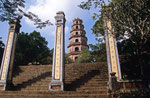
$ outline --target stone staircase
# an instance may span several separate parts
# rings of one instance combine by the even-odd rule
[[[8,91],[0,91],[0,98],[46,98],[59,97],[68,98],[72,97],[77,98],[77,97],[81,98],[85,98],[89,97],[94,98],[106,98],[108,97],[107,93],[108,93],[107,85],[108,77],[107,64],[102,62],[99,62],[95,63],[91,63],[71,64],[66,64],[65,71],[65,91],[57,91],[59,92],[54,91],[50,91],[48,90],[49,86],[49,84],[51,81],[51,72],[52,66],[50,65],[27,66],[20,66],[14,73],[13,83],[14,85],[13,89]]]

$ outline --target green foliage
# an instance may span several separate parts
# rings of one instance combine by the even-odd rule
[[[90,50],[86,49],[82,50],[81,53],[80,52],[78,59],[74,62],[80,63],[95,62],[105,62],[106,60],[106,48],[104,43],[100,43],[102,44],[95,44],[97,45],[89,44]]]
[[[72,59],[69,58],[68,54],[65,54],[65,62],[66,64],[73,63]]]
[[[100,43],[102,44],[98,44],[94,45],[90,44],[89,46],[91,50],[92,59],[94,59],[91,61],[96,62],[105,62],[106,60],[106,47],[105,43]]]
[[[4,48],[5,45],[4,45],[3,41],[0,40],[0,48]]]
[[[85,49],[80,52],[82,53],[80,53],[78,58],[75,62],[81,63],[85,63],[93,61],[92,60],[92,56],[89,50],[87,49]]]
[[[106,1],[102,0],[87,0],[87,2],[82,2],[80,5],[81,8],[90,10],[89,9],[93,6],[96,7],[102,12],[94,15],[98,16],[96,15],[100,16],[93,27],[93,33],[97,35],[102,34],[103,36],[104,32],[104,29],[101,28],[104,28],[103,18],[104,18],[103,16],[107,17],[110,19],[111,19],[113,25],[114,31],[113,33],[117,35],[115,36],[121,39],[122,39],[128,36],[130,39],[132,36],[132,42],[136,44],[141,44],[138,46],[141,46],[146,43],[148,36],[150,36],[150,26],[149,28],[150,22],[150,9],[149,4],[150,6],[150,1],[148,0],[134,0],[136,1],[130,0],[113,0],[107,4],[109,6],[106,6]],[[102,14],[104,15],[98,15],[99,14],[103,13]],[[109,12],[108,10],[109,8]]]
[[[28,18],[30,20],[34,22],[34,25],[36,25],[36,27],[41,29],[42,28],[50,25],[54,25],[48,20],[44,21],[44,22],[35,14],[31,12],[27,12],[23,11],[23,8],[25,8],[25,0],[0,0],[0,21],[11,21],[13,19],[21,19],[23,16]]]
[[[120,39],[125,39],[123,42],[125,41],[128,42],[124,44],[124,50],[127,49],[130,61],[127,62],[130,64],[132,64],[131,63],[139,67],[137,68],[141,70],[140,71],[138,70],[136,71],[141,73],[141,79],[144,79],[145,77],[144,71],[147,65],[148,67],[149,65],[145,59],[147,58],[144,58],[149,56],[144,56],[143,51],[147,51],[148,53],[148,50],[146,50],[147,43],[149,39],[150,33],[150,16],[149,11],[150,13],[150,6],[149,8],[150,2],[149,0],[134,0],[136,1],[130,0],[122,0],[122,1],[118,3],[118,2],[110,4],[112,8],[111,15],[111,19],[113,23],[113,27],[116,34],[119,38]],[[136,69],[132,68],[129,68],[133,70],[130,72],[132,72]],[[128,37],[128,41],[124,38]],[[136,59],[136,60],[134,59],[135,57]],[[129,70],[128,73],[130,73]],[[137,76],[139,76],[138,74]]]
[[[50,51],[48,47],[47,46],[48,42],[41,36],[39,32],[33,31],[33,32],[29,34],[27,33],[21,32],[23,33],[19,33],[17,42],[16,47],[15,62],[16,65],[26,65],[30,62],[40,62],[42,64],[52,64],[53,49],[51,50]]]
[[[88,0],[85,2],[80,2],[82,3],[78,6],[83,9],[90,10],[92,7],[97,8],[101,8],[105,3],[105,1],[103,0]]]
[[[124,35],[128,36],[137,47],[136,43],[137,45],[138,43],[140,47],[144,44],[146,43],[148,36],[149,38],[150,32],[150,27],[149,29],[150,21],[150,16],[149,11],[150,13],[150,6],[149,8],[150,1],[148,0],[134,0],[136,1],[130,0],[122,0],[122,2],[116,3],[111,3],[110,6],[112,6],[111,17],[113,24],[114,27],[114,31],[120,34],[120,37],[124,37]]]
[[[93,34],[97,35],[96,36],[96,37],[103,36],[104,36],[105,32],[104,31],[104,25],[103,18],[98,18],[100,19],[96,21],[92,29]],[[103,40],[102,38],[101,42]]]
[[[132,56],[136,55],[135,52],[136,54],[136,50],[135,46],[130,39],[126,39],[128,40],[124,40],[122,41],[117,43],[118,50],[120,55],[128,56]]]
[[[3,21],[12,20],[12,19],[21,17],[22,16],[18,13],[17,12],[18,9],[21,8],[25,7],[24,3],[26,2],[23,0],[0,0],[0,21]]]
[[[113,33],[117,39],[122,41],[119,47],[119,53],[125,55],[129,56],[129,59],[128,59],[126,64],[130,65],[135,64],[140,70],[136,71],[141,73],[141,78],[143,78],[144,74],[145,66],[147,66],[150,64],[144,59],[149,59],[149,48],[146,48],[149,46],[148,42],[150,35],[150,0],[113,0],[108,3],[104,2],[106,0],[87,0],[87,2],[82,2],[80,6],[81,8],[90,10],[89,9],[94,6],[98,8],[101,13],[97,15],[95,13],[95,16],[100,16],[93,27],[92,31],[98,38],[100,34],[104,36],[104,29],[105,29],[103,20],[106,19],[110,19],[112,23],[113,31]],[[126,71],[130,73],[129,71],[130,69],[134,70],[134,68],[133,66],[129,68],[130,67],[125,66],[127,70]],[[147,52],[146,57],[143,53],[143,51],[146,51]],[[136,60],[132,59],[133,57],[137,59]]]
[[[5,46],[3,42],[0,40],[0,64],[1,66],[2,56],[3,58],[4,46]]]
[[[118,49],[120,56],[121,54],[120,58],[124,58],[119,60],[121,60],[121,67],[122,75],[124,79],[140,79],[141,77],[140,78],[141,74],[140,76],[141,69],[139,65],[139,62],[137,60],[139,59],[136,53],[137,50],[135,46],[130,39],[128,39],[121,42],[118,42]],[[144,79],[148,79],[150,80],[149,76],[148,76],[150,73],[149,74],[150,70],[150,60],[149,62],[150,56],[150,51],[148,47],[149,47],[150,42],[150,38],[149,38],[146,44],[143,48],[145,51],[143,51],[141,55],[142,57],[141,56],[142,60],[143,72]]]

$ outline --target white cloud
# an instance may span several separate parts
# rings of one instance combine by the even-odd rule
[[[36,14],[41,18],[44,20],[50,19],[53,23],[54,21],[54,17],[56,14],[56,12],[60,11],[64,11],[66,15],[67,21],[72,21],[72,19],[79,15],[79,17],[82,12],[81,12],[82,10],[77,6],[83,1],[81,0],[34,0],[36,1],[35,5],[31,5],[27,10],[32,12]]]
[[[69,33],[71,29],[72,21],[74,18],[78,17],[82,19],[84,20],[82,21],[88,20],[92,18],[92,15],[93,11],[89,11],[83,10],[77,6],[83,1],[88,1],[86,0],[34,0],[34,4],[33,4],[27,9],[25,10],[30,11],[34,13],[39,16],[39,18],[43,20],[43,21],[45,20],[49,20],[54,24],[55,24],[55,20],[54,17],[55,17],[57,12],[59,11],[63,11],[65,14],[66,20],[65,35],[65,39],[68,39],[70,35],[70,33]],[[39,32],[41,32],[41,34],[47,38],[50,43],[51,44],[54,39],[56,31],[54,30],[56,30],[56,26],[54,25],[55,26],[50,26],[45,28],[41,30],[38,29]],[[26,19],[25,18],[26,23],[33,27],[35,27],[34,25],[30,20]]]
[[[79,16],[80,17],[85,17],[83,18],[87,17],[87,13],[90,13],[87,11],[83,10],[77,6],[83,1],[86,1],[84,0],[35,0],[35,4],[31,5],[27,11],[30,11],[34,13],[39,16],[39,19],[40,17],[43,21],[45,20],[49,20],[53,23],[55,24],[55,20],[54,17],[56,14],[56,12],[60,11],[64,11],[64,14],[65,12],[67,22],[72,22],[73,19]],[[34,26],[32,22],[27,19],[26,18],[26,22],[32,26]]]
[[[65,39],[68,39],[70,35],[69,30],[70,27],[71,29],[72,20],[77,17],[83,18],[86,19],[89,17],[90,17],[92,16],[88,14],[91,12],[83,10],[77,6],[83,1],[87,1],[85,0],[33,0],[35,1],[33,5],[32,5],[27,9],[25,10],[30,11],[34,13],[39,16],[39,18],[43,20],[43,21],[46,20],[50,20],[54,25],[55,23],[55,21],[54,17],[55,17],[57,12],[59,11],[63,11],[65,14],[66,20],[65,35]],[[48,37],[54,39],[56,31],[55,32],[56,28],[55,25],[54,26],[50,26],[42,29],[43,30],[38,29],[38,30],[43,36]],[[35,28],[34,24],[32,23],[34,22],[32,22],[26,18],[25,17],[25,22],[31,26]]]

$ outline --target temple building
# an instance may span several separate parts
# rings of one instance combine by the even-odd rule
[[[69,46],[67,47],[68,49],[68,54],[70,58],[74,61],[78,58],[80,52],[85,49],[88,49],[87,40],[88,40],[86,36],[86,33],[84,29],[84,25],[82,23],[84,22],[79,18],[75,18],[73,21],[72,29],[70,33],[71,35],[69,39]]]

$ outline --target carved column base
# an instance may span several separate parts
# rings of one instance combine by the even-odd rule
[[[111,74],[110,72],[109,83],[109,89],[112,91],[116,91],[118,87],[117,84],[117,77],[114,75],[117,73],[113,72]]]
[[[5,91],[6,89],[6,81],[0,80],[0,89],[1,91]]]
[[[64,83],[60,81],[52,81],[49,86],[49,90],[52,91],[63,91],[64,89]]]

